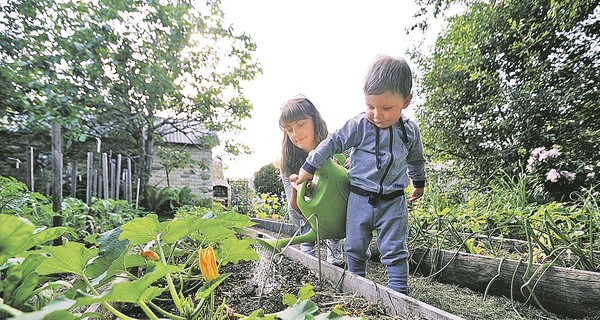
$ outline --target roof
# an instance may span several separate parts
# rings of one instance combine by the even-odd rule
[[[216,142],[218,141],[217,134],[213,131],[207,130],[201,123],[187,120],[169,120],[158,118],[155,123],[156,125],[160,125],[159,130],[165,142],[169,143],[191,145],[201,145],[207,143],[200,138],[207,137]]]

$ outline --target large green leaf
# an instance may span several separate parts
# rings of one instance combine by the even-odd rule
[[[217,214],[217,218],[221,220],[226,221],[230,226],[231,227],[238,228],[249,227],[255,225],[256,223],[252,221],[251,220],[247,215],[243,215],[236,212],[230,211],[226,211],[228,212],[219,213]]]
[[[65,233],[69,229],[66,227],[55,227],[51,228],[45,229],[36,233],[29,238],[27,243],[24,245],[27,250],[37,245],[50,241],[59,237]]]
[[[44,319],[52,313],[58,311],[67,310],[75,305],[75,301],[63,297],[54,300],[49,304],[40,310],[28,313],[22,313],[10,319],[19,320],[35,320]],[[61,319],[70,319],[64,317]],[[2,308],[0,304],[0,309]],[[51,319],[56,319],[55,317]]]
[[[92,283],[94,285],[98,285],[105,284],[119,274],[124,272],[130,268],[144,266],[146,265],[146,260],[138,254],[132,254],[124,253],[114,261],[109,261],[103,256],[100,257],[87,266],[85,272],[86,276],[93,278]]]
[[[225,265],[230,262],[237,264],[240,260],[255,261],[259,260],[259,257],[255,250],[251,247],[249,241],[245,240],[231,239],[226,239],[220,244],[219,249],[219,256],[221,260],[221,264]]]
[[[313,317],[311,316],[319,310],[316,304],[310,300],[302,300],[297,303],[291,307],[290,307],[283,311],[277,313],[277,316],[283,320],[307,319],[307,317]]]
[[[191,233],[200,232],[204,230],[209,229],[214,227],[218,227],[229,228],[231,225],[231,223],[220,219],[210,218],[200,218],[191,215],[184,218],[186,222]]]
[[[116,228],[98,235],[96,241],[100,250],[109,262],[111,262],[115,260],[124,253],[128,249],[129,245],[129,241],[126,240],[124,241],[119,240],[119,237],[122,232],[120,228]]]
[[[188,236],[189,232],[186,221],[181,220],[175,220],[171,221],[160,222],[159,229],[161,232],[161,240],[166,243],[173,243],[179,240]]]
[[[34,233],[35,227],[15,216],[0,214],[0,265],[3,265],[9,258],[13,257],[27,249],[27,244]]]
[[[223,241],[227,239],[235,239],[236,235],[234,231],[230,229],[220,226],[210,226],[210,224],[206,224],[199,229],[200,233],[191,235],[190,238],[206,244],[218,243]]]
[[[160,234],[160,239],[166,243],[173,243],[185,237],[189,234],[189,229],[186,222],[182,220],[178,220],[159,222],[157,215],[152,214],[142,218],[137,218],[127,223],[121,227],[122,233],[119,235],[118,240],[129,240],[132,245],[144,244],[157,239],[159,232]]]
[[[143,244],[147,243],[156,239],[160,231],[159,228],[159,223],[158,216],[154,214],[150,214],[145,217],[133,219],[133,220],[125,224],[121,228],[122,232],[117,239],[122,240],[128,239],[131,245],[136,245]]]
[[[90,260],[98,255],[98,248],[86,248],[84,244],[73,242],[69,242],[66,244],[58,247],[48,246],[43,247],[39,250],[31,251],[33,253],[50,253],[52,256],[45,260],[37,269],[40,275],[44,275],[60,273],[71,273],[84,276],[84,269]]]

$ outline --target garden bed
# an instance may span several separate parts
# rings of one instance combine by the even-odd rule
[[[428,277],[431,273],[427,266],[427,259],[421,258],[420,251],[410,249],[413,256],[411,264],[411,275],[409,279],[411,290],[410,296],[418,299],[436,307],[460,316],[470,319],[570,319],[569,317],[561,315],[566,312],[557,312],[556,306],[546,308],[555,312],[555,313],[545,311],[531,305],[521,303],[517,298],[511,299],[509,295],[503,295],[497,290],[501,282],[495,283],[490,287],[487,295],[483,294],[490,279],[476,286],[467,286],[465,282],[451,278],[450,268],[435,277]],[[280,230],[293,230],[293,226],[276,220],[264,219],[253,219],[259,227],[275,235],[286,233]],[[385,268],[378,263],[368,262],[367,278],[382,284],[386,282]],[[487,264],[471,267],[466,279],[468,280],[487,268],[497,273],[497,268],[491,267],[488,260]],[[577,296],[589,294],[582,300],[597,301],[599,294],[588,291],[586,286],[584,290],[580,288]],[[581,313],[571,313],[571,317],[586,317],[586,319],[600,319],[600,312],[584,311],[587,315],[577,315]],[[567,283],[554,283],[554,290],[548,289],[555,294],[566,286],[571,286]],[[459,271],[463,266],[463,260],[457,260],[447,266],[458,266]],[[556,303],[563,304],[567,301],[573,305],[578,305],[580,301],[574,301],[570,298]],[[578,270],[566,269],[567,273],[577,274]],[[445,257],[449,258],[454,254],[446,252]],[[595,307],[592,302],[591,308],[597,308],[600,304],[598,302]],[[418,260],[422,260],[420,266],[416,268]],[[518,292],[519,288],[515,283],[515,287]],[[451,259],[447,259],[443,266]],[[548,277],[549,273],[543,276]],[[597,273],[591,272],[595,276]]]
[[[365,299],[373,304],[379,305],[384,310],[386,315],[403,319],[463,319],[403,294],[394,291],[378,283],[350,273],[343,269],[332,265],[302,252],[295,247],[290,247],[284,250],[283,254],[291,259],[316,272],[321,282],[328,282],[334,284],[334,289],[341,293],[355,297],[359,297]],[[265,233],[255,232],[257,237],[271,237]]]
[[[509,297],[516,300],[536,304],[552,312],[569,317],[590,317],[600,315],[600,273],[559,267],[545,267],[540,264],[534,263],[530,266],[525,262],[516,260],[497,258],[443,250],[417,249],[412,249],[411,270],[417,270],[424,275],[431,275],[435,273],[435,279],[441,282],[457,284],[481,292]]]

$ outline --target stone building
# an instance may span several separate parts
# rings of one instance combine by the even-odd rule
[[[190,186],[192,193],[204,198],[213,198],[212,157],[212,149],[202,147],[202,138],[207,136],[216,140],[216,136],[212,133],[205,133],[199,125],[195,127],[187,127],[182,130],[170,130],[167,128],[163,130],[163,141],[158,146],[165,148],[172,148],[176,153],[179,149],[188,151],[191,159],[195,164],[191,166],[187,166],[183,168],[175,168],[169,174],[169,186],[175,189],[180,189],[186,186]],[[148,185],[160,187],[167,187],[167,179],[166,172],[160,163],[155,151],[151,177]]]
[[[213,200],[221,203],[226,206],[231,204],[231,188],[228,182],[224,177],[223,163],[221,157],[215,157],[213,160],[212,165],[213,181],[212,179],[213,191]]]

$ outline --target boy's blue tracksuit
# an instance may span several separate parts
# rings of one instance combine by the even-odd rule
[[[380,129],[368,121],[364,112],[345,123],[343,127],[332,133],[313,150],[309,154],[303,168],[312,174],[325,163],[332,155],[353,147],[349,172],[351,191],[348,202],[345,249],[349,271],[364,276],[366,271],[367,250],[373,235],[373,230],[377,230],[377,243],[381,256],[380,261],[387,266],[389,288],[406,294],[408,274],[408,257],[407,238],[409,230],[408,225],[408,214],[404,190],[409,184],[408,177],[412,180],[414,187],[424,187],[426,178],[425,171],[425,161],[419,129],[415,122],[403,117],[391,127]]]

